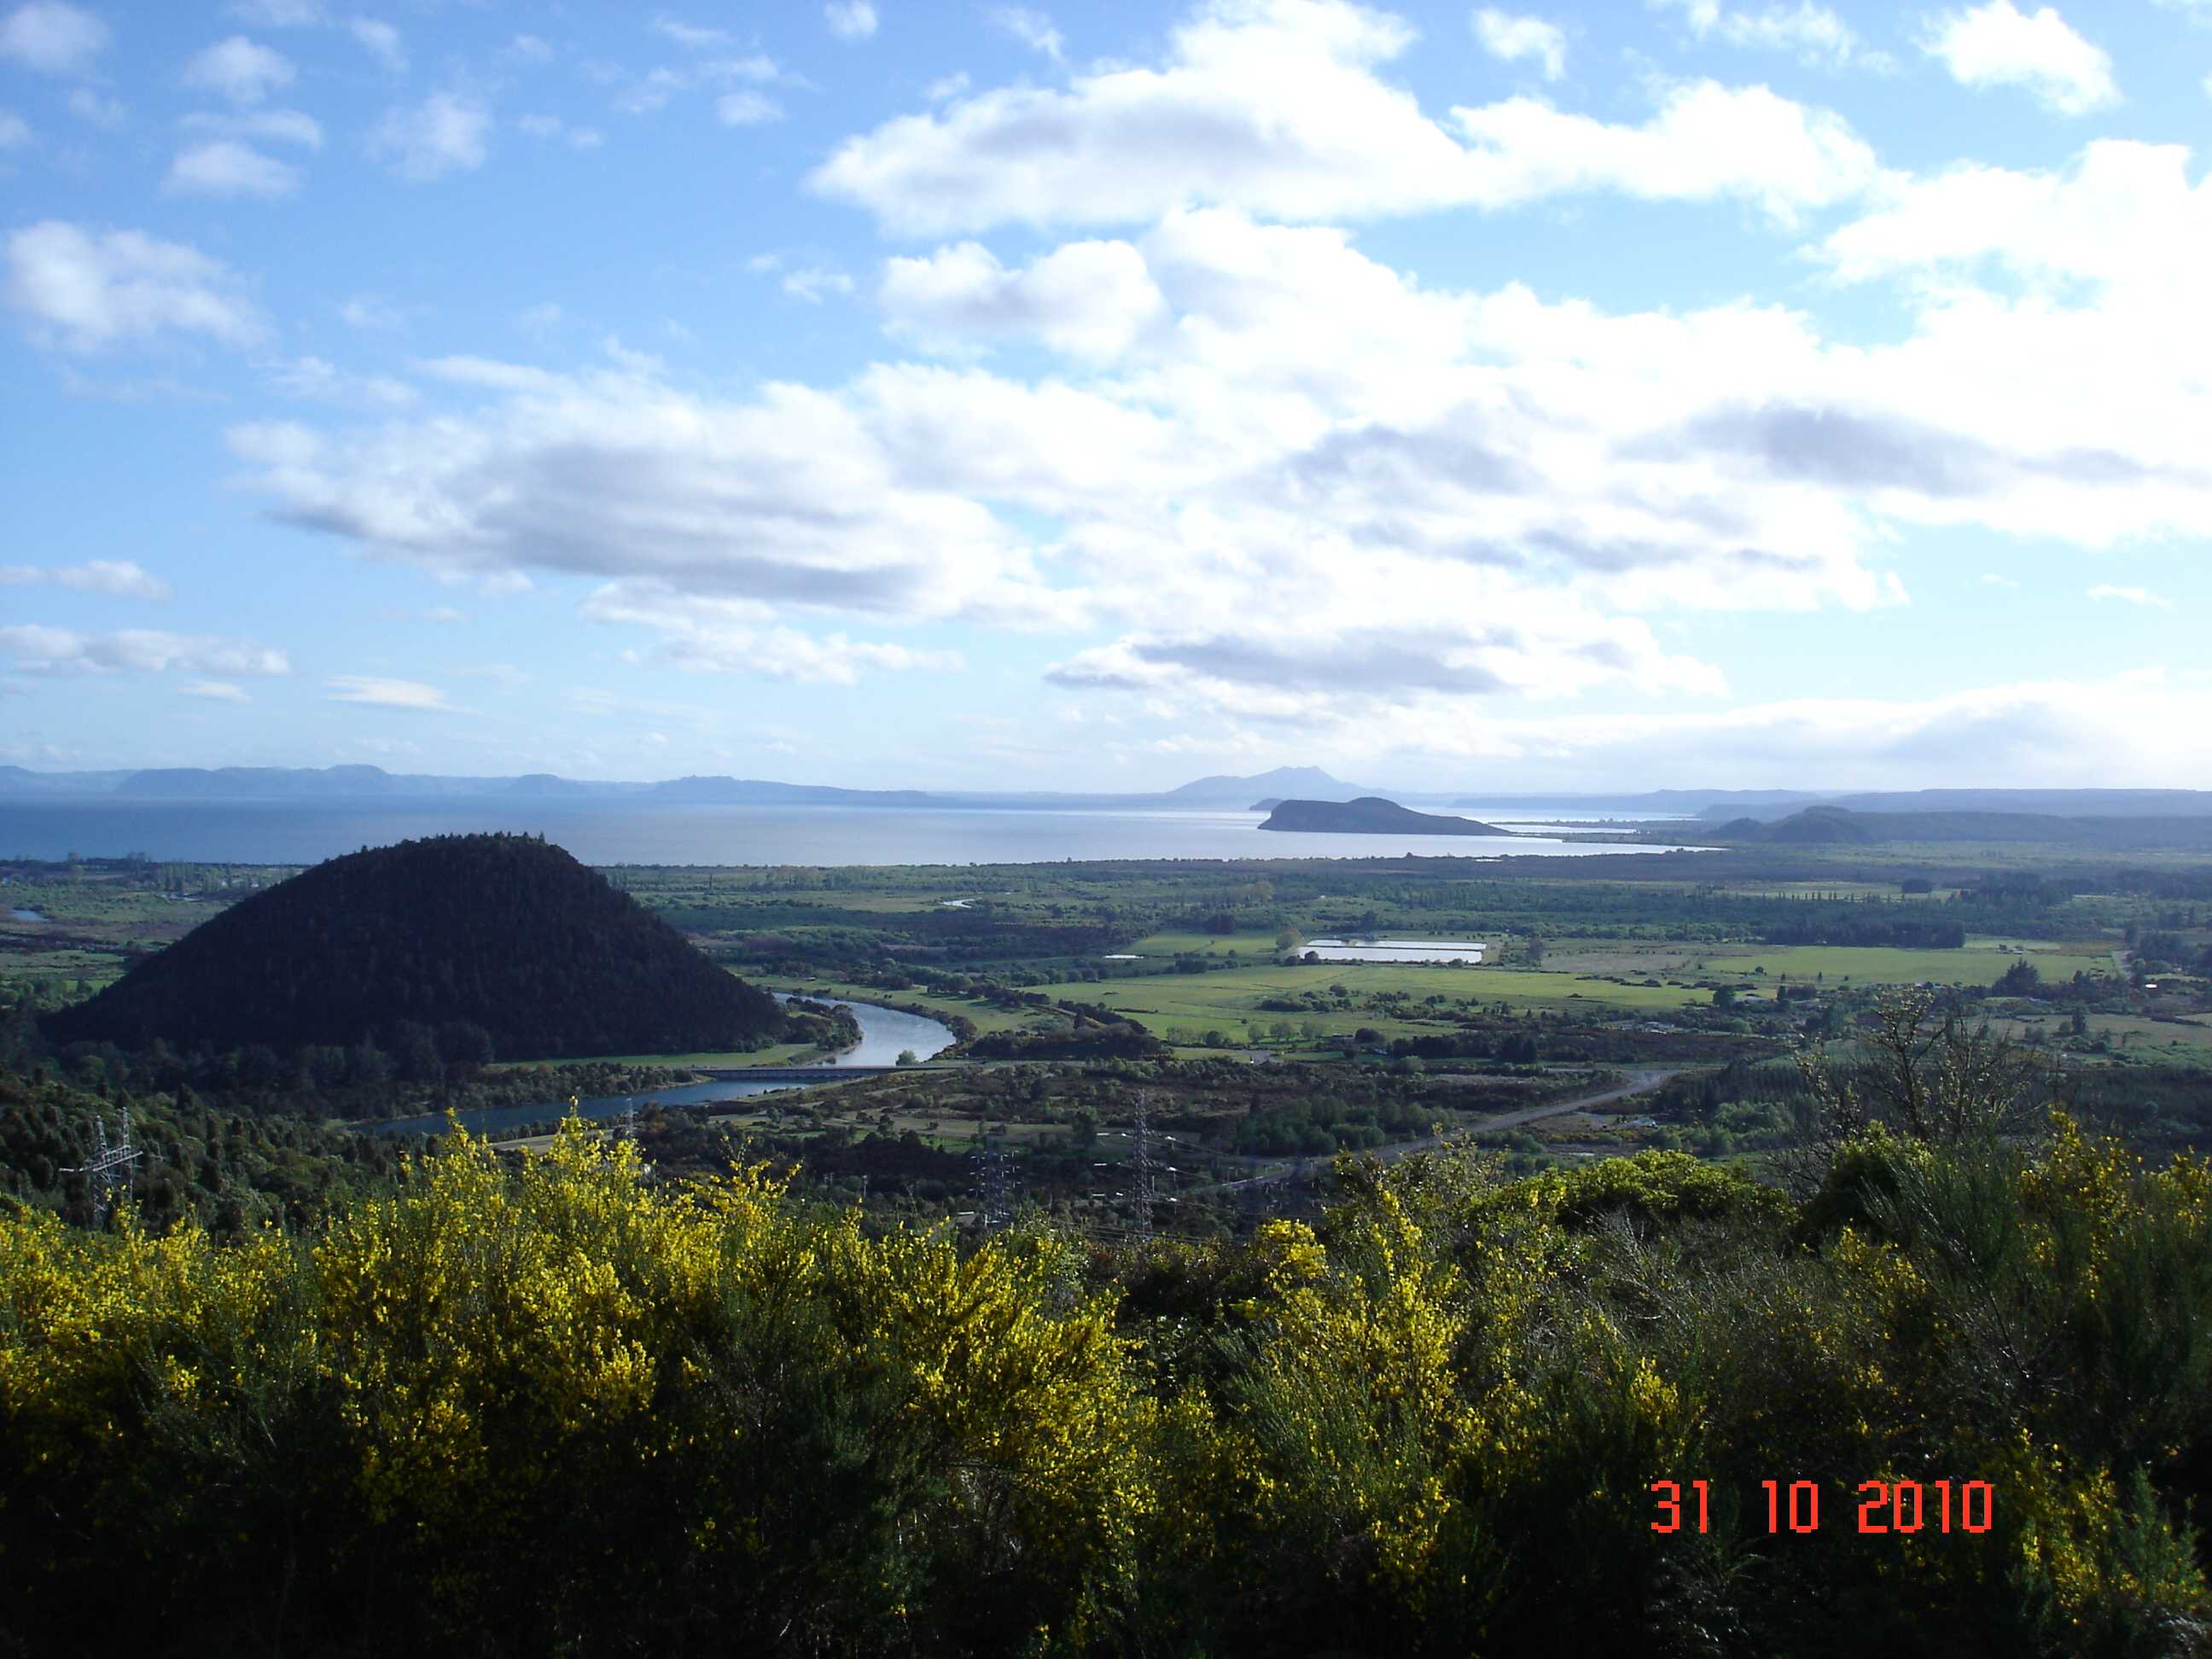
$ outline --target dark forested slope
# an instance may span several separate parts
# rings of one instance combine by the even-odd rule
[[[673,930],[561,848],[526,836],[441,836],[337,858],[226,909],[88,1002],[43,1022],[51,1041],[108,1040],[135,1048],[160,1038],[183,1049],[355,1043],[400,1024],[480,1026],[498,1059],[729,1048],[782,1028],[775,999],[717,969]]]
[[[1368,796],[1345,802],[1285,799],[1276,804],[1269,818],[1258,827],[1264,830],[1337,833],[1422,834],[1498,836],[1507,832],[1468,818],[1417,812],[1382,797]]]

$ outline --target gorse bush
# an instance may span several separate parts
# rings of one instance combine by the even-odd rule
[[[0,1220],[0,1652],[933,1653],[1491,1652],[1534,1639],[1596,1651],[2160,1654],[2204,1650],[2209,1599],[2196,1521],[2212,1469],[2212,1175],[2194,1161],[2154,1171],[2063,1121],[2039,1152],[2006,1141],[1851,1143],[1806,1205],[1668,1154],[1515,1181],[1470,1152],[1340,1166],[1342,1195],[1319,1227],[1273,1222],[1249,1242],[1103,1251],[1032,1228],[966,1246],[949,1230],[872,1231],[859,1211],[805,1204],[757,1169],[683,1189],[648,1181],[633,1146],[567,1127],[548,1153],[509,1164],[465,1136],[312,1233],[81,1232],[40,1212]],[[1931,1523],[1911,1534],[1859,1532],[1861,1482],[1921,1483]],[[1935,1527],[1936,1481],[1990,1483],[1988,1530]],[[1817,1486],[1818,1529],[1769,1531],[1765,1481]],[[1680,1482],[1686,1524],[1657,1533],[1659,1480]]]

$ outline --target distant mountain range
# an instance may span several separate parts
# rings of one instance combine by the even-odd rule
[[[1510,818],[1516,808],[1547,817],[1603,816],[1777,821],[1821,805],[1873,814],[1994,813],[2082,818],[2212,817],[2212,791],[2172,789],[1942,789],[1889,793],[1771,790],[1669,789],[1623,793],[1471,793],[1465,791],[1390,790],[1345,781],[1316,767],[1285,767],[1251,775],[1210,775],[1164,792],[1080,792],[865,789],[725,776],[693,776],[659,781],[580,781],[543,772],[520,776],[458,776],[392,773],[370,764],[308,769],[227,767],[44,773],[0,764],[0,799],[116,798],[147,800],[295,801],[522,797],[631,807],[689,805],[841,805],[880,808],[1082,809],[1270,811],[1285,799],[1341,803],[1370,796],[1436,806],[1481,807]]]

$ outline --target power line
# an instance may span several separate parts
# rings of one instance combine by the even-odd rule
[[[93,1225],[95,1230],[105,1228],[118,1192],[127,1200],[133,1182],[132,1167],[143,1154],[132,1142],[127,1110],[119,1109],[116,1114],[117,1137],[111,1144],[105,1121],[95,1115],[94,1121],[95,1146],[93,1157],[86,1164],[65,1169],[61,1173],[85,1175],[93,1191]]]

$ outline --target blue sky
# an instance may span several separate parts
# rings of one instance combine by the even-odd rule
[[[1364,7],[1308,0],[1073,7],[838,3],[670,8],[273,0],[133,5],[0,3],[0,355],[9,507],[0,555],[0,759],[34,768],[373,763],[397,770],[647,778],[705,771],[882,785],[1139,788],[1291,762],[1438,788],[2203,783],[2212,773],[2212,684],[2201,647],[2212,593],[2212,341],[2201,292],[2212,258],[2212,0],[1909,7],[1677,0],[1596,7]]]

